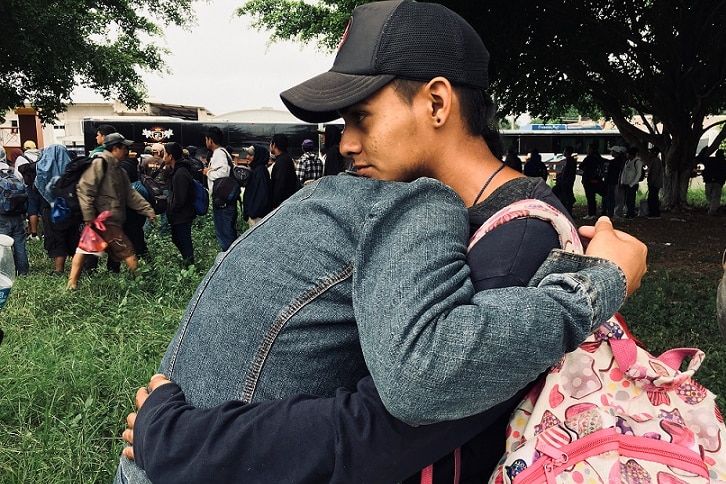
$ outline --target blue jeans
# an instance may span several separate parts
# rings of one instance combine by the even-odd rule
[[[213,217],[216,237],[220,245],[222,251],[226,251],[238,236],[236,227],[237,213],[237,208],[236,204],[231,204],[221,208],[213,208]]]
[[[17,275],[27,275],[29,272],[29,264],[26,246],[25,217],[23,213],[19,215],[0,215],[0,233],[12,237],[14,241],[13,248],[14,262]]]

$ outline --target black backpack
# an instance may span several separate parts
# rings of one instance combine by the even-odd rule
[[[168,197],[164,187],[156,177],[160,171],[160,168],[150,175],[143,173],[139,173],[139,180],[146,190],[148,194],[148,198],[149,202],[156,214],[161,214],[166,212],[168,205]]]
[[[80,178],[87,168],[91,166],[93,160],[101,155],[98,155],[91,158],[86,156],[76,158],[67,165],[63,173],[52,185],[50,192],[54,200],[62,198],[70,211],[70,218],[63,223],[69,227],[72,223],[80,223],[82,219],[81,209],[77,194],[77,185]],[[107,166],[106,160],[103,160],[103,171],[105,176]]]

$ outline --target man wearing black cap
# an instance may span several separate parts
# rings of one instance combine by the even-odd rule
[[[212,153],[208,166],[202,171],[207,178],[209,193],[214,194],[213,188],[215,180],[231,176],[232,159],[222,146],[223,140],[223,134],[220,128],[213,126],[205,132],[205,141],[207,149]],[[237,218],[237,203],[223,201],[218,199],[213,201],[213,215],[215,234],[222,251],[226,251],[238,235],[236,226]]]
[[[123,231],[122,227],[126,219],[126,211],[127,207],[146,216],[152,223],[155,218],[155,212],[146,200],[132,187],[128,177],[119,162],[129,156],[129,146],[134,142],[126,139],[119,133],[112,133],[105,136],[104,143],[104,150],[94,158],[79,180],[76,189],[85,226],[89,226],[102,211],[111,211],[111,216],[105,220],[106,230],[98,233],[108,244],[106,251],[112,260],[125,262],[131,272],[137,269],[137,260],[132,243]],[[71,290],[76,290],[79,278],[87,253],[78,248],[72,260],[71,270],[67,286]]]
[[[537,343],[536,335],[510,342],[512,334],[497,325],[493,339],[476,339],[479,351],[460,340],[466,317],[447,330],[444,319],[399,331],[399,317],[424,301],[432,303],[417,316],[440,309],[450,298],[429,300],[437,288],[404,273],[432,276],[443,267],[421,272],[408,264],[422,250],[436,251],[445,239],[417,231],[445,224],[447,233],[456,210],[439,211],[438,184],[428,185],[427,194],[379,201],[372,193],[362,196],[357,188],[373,181],[342,176],[325,178],[303,189],[228,251],[230,258],[239,252],[239,263],[250,264],[253,253],[267,248],[265,243],[284,244],[288,252],[300,250],[300,260],[289,260],[284,288],[295,283],[295,267],[301,265],[312,278],[321,258],[294,227],[303,204],[313,203],[304,220],[332,259],[340,255],[344,238],[338,238],[339,229],[350,226],[349,236],[381,227],[369,246],[361,241],[362,258],[346,256],[354,282],[352,307],[383,311],[369,322],[386,335],[366,358],[372,377],[363,378],[356,391],[340,390],[329,398],[291,397],[276,402],[253,400],[264,385],[297,384],[296,377],[272,369],[285,346],[296,341],[306,349],[284,353],[298,362],[293,370],[301,379],[312,376],[318,389],[331,377],[344,376],[344,361],[322,374],[297,359],[307,355],[317,362],[341,351],[333,342],[322,352],[313,347],[327,341],[323,321],[334,321],[347,306],[340,297],[348,284],[331,272],[299,299],[293,296],[289,310],[271,311],[275,333],[261,340],[262,349],[249,361],[253,372],[269,372],[266,382],[247,377],[237,383],[240,399],[250,398],[251,407],[235,402],[204,410],[189,407],[180,388],[157,376],[137,396],[142,409],[128,421],[136,428],[123,434],[149,475],[170,483],[176,478],[266,482],[398,482],[472,437],[509,408],[498,406],[493,414],[441,424],[410,426],[386,413],[383,403],[402,419],[417,424],[462,417],[461,409],[479,401],[471,392],[495,394],[507,387],[506,401],[524,382],[513,383],[515,373],[537,354],[493,366],[474,377],[477,383],[459,387],[447,376],[449,366]],[[281,94],[292,113],[308,122],[325,122],[343,115],[346,125],[341,144],[342,155],[352,158],[358,173],[374,179],[412,181],[410,189],[432,182],[419,177],[435,177],[452,187],[469,207],[472,224],[477,225],[500,207],[520,198],[539,198],[561,207],[544,183],[527,179],[501,165],[486,141],[497,137],[492,128],[493,104],[486,93],[488,53],[472,28],[458,16],[438,4],[406,1],[386,1],[367,4],[355,10],[332,70]],[[525,284],[558,241],[545,221],[504,224],[473,247],[468,256],[476,289]],[[180,335],[168,352],[161,369],[177,381],[180,361],[196,350]],[[197,374],[184,390],[193,403],[215,392],[214,381]],[[297,323],[294,318],[311,312],[314,304],[319,337],[307,339],[304,332],[288,333]],[[355,312],[361,344],[374,347],[365,311]],[[460,345],[458,353],[414,347],[402,361],[400,350],[421,344]],[[287,227],[290,241],[263,240],[262,231],[272,230]],[[186,328],[196,333],[208,308],[199,306]],[[429,214],[420,220],[413,211],[400,219],[393,214],[409,205]],[[507,369],[501,387],[484,383],[493,372]],[[506,317],[519,318],[523,309],[542,308],[530,298]],[[543,321],[538,335],[569,337]],[[596,232],[619,240],[608,221],[600,221]],[[380,249],[387,255],[379,268],[366,254]],[[344,206],[368,207],[372,210],[335,215]],[[421,398],[397,398],[404,388],[422,393]],[[320,304],[326,297],[335,302],[334,315]],[[401,278],[395,290],[387,285],[393,271]],[[365,273],[371,275],[370,284],[356,284]],[[314,220],[324,212],[328,223],[320,226]],[[337,186],[351,191],[334,194],[326,190]],[[235,361],[248,359],[238,345]],[[240,293],[245,297],[259,289],[252,285]],[[571,307],[566,302],[558,316],[565,317]],[[602,287],[594,290],[605,297],[613,293]],[[228,269],[219,264],[214,277]],[[595,236],[588,250],[600,245]],[[476,333],[486,326],[467,326]],[[389,235],[397,242],[386,246]],[[605,263],[591,270],[606,270]]]

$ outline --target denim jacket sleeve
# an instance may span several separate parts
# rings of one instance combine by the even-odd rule
[[[553,251],[529,286],[490,290],[474,294],[463,256],[454,259],[451,254],[461,250],[459,221],[428,203],[424,195],[397,201],[413,207],[378,206],[368,218],[357,257],[353,283],[353,300],[362,349],[369,369],[385,406],[396,417],[414,426],[465,417],[481,412],[506,399],[582,342],[594,327],[609,318],[619,307],[625,298],[625,277],[615,265],[599,259]],[[406,226],[414,223],[428,223],[426,230],[417,229],[418,238],[411,238]],[[421,220],[408,218],[410,213],[425,215]]]

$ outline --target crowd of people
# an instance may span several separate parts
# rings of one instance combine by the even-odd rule
[[[201,183],[211,194],[215,232],[221,250],[226,250],[237,237],[238,204],[242,207],[243,218],[251,227],[303,186],[325,175],[335,175],[349,167],[338,149],[341,129],[329,124],[321,134],[323,142],[322,157],[311,139],[305,139],[302,144],[303,156],[294,161],[288,152],[288,139],[284,133],[274,134],[268,146],[253,144],[241,149],[242,157],[231,155],[232,149],[222,147],[222,131],[214,126],[204,133],[207,156],[197,157],[204,150],[191,145],[184,147],[175,142],[146,144],[141,154],[129,150],[135,141],[124,138],[111,124],[97,126],[96,138],[97,146],[88,153],[88,164],[75,185],[80,211],[75,217],[60,220],[53,215],[58,201],[51,192],[52,184],[77,157],[59,143],[39,150],[33,140],[27,140],[21,149],[13,149],[8,157],[4,149],[0,147],[0,169],[10,172],[25,185],[28,200],[27,207],[22,213],[0,214],[0,232],[13,237],[16,272],[24,276],[31,270],[26,247],[29,241],[42,241],[49,257],[54,260],[53,276],[65,276],[66,260],[72,259],[68,283],[69,290],[77,290],[80,274],[97,269],[100,253],[79,248],[79,241],[86,226],[97,232],[106,243],[107,270],[120,273],[121,261],[133,272],[138,265],[138,259],[150,255],[145,236],[158,216],[160,234],[170,233],[172,242],[179,251],[184,267],[195,263],[191,224],[197,215],[194,208],[195,182]],[[249,167],[250,175],[233,201],[224,203],[214,197],[215,180],[231,176],[234,165]],[[95,218],[105,210],[111,213],[103,222],[104,231],[94,225]],[[150,183],[162,193],[155,196]]]

